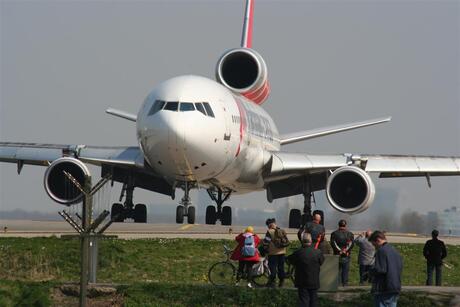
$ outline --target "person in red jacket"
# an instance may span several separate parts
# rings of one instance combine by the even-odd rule
[[[239,262],[237,277],[237,284],[240,279],[246,277],[248,280],[248,287],[252,287],[251,280],[251,270],[253,265],[260,260],[260,256],[257,248],[261,239],[254,233],[253,227],[248,226],[243,233],[239,234],[235,239],[238,243],[231,256],[231,259]]]

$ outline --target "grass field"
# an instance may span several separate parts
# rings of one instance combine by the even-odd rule
[[[249,289],[242,287],[230,287],[216,288],[209,285],[201,284],[144,283],[135,283],[130,285],[118,286],[117,293],[114,298],[97,298],[90,301],[90,306],[125,306],[129,307],[152,306],[260,306],[286,307],[297,305],[297,293],[295,289]],[[13,306],[17,307],[44,306],[77,306],[79,297],[71,297],[61,298],[57,301],[52,299],[52,295],[57,283],[49,282],[28,282],[0,280],[0,306],[5,307]],[[345,296],[339,299],[332,294],[320,294],[319,300],[322,307],[333,307],[337,306],[350,307],[373,307],[371,295],[366,290],[347,292]],[[429,295],[421,293],[409,293],[403,292],[399,299],[398,306],[415,306],[420,307],[447,306],[452,299],[453,295],[439,294]]]
[[[296,289],[247,289],[243,287],[216,288],[210,285],[207,278],[207,272],[211,264],[223,259],[223,244],[233,247],[234,243],[227,240],[157,239],[131,240],[103,239],[100,244],[98,282],[121,284],[117,289],[119,296],[123,298],[123,306],[217,306],[292,306],[296,304]],[[27,239],[19,238],[0,238],[0,306],[52,306],[51,294],[57,285],[66,282],[79,282],[79,241],[75,239],[61,239],[52,237]],[[423,285],[425,280],[425,262],[421,253],[423,244],[395,244],[404,259],[403,285]],[[401,297],[399,306],[445,306],[452,296],[434,296],[421,293],[404,293]],[[447,286],[460,286],[460,246],[448,246],[448,261],[452,268],[444,268],[443,283]],[[345,300],[340,300],[340,306],[371,306],[371,296],[367,291],[353,293]],[[350,285],[357,285],[358,277],[355,250],[350,275]],[[321,306],[337,306],[337,302],[331,299],[331,295],[321,296]],[[73,303],[77,303],[77,298],[73,298]]]
[[[233,242],[225,240],[161,239],[126,240],[109,239],[101,241],[99,259],[98,281],[121,283],[144,282],[191,283],[207,283],[207,270],[213,262],[223,259],[222,248],[223,244],[234,246]],[[27,239],[21,238],[0,238],[0,279],[30,281],[78,281],[79,271],[79,245],[76,239],[61,239],[52,237]],[[425,263],[422,253],[423,244],[394,244],[404,258],[403,285],[425,285]],[[460,246],[448,246],[448,254],[447,261],[451,266],[450,270],[445,267],[443,273],[443,284],[447,286],[460,286]],[[352,254],[352,263],[350,271],[350,285],[358,285],[358,275],[356,254],[355,250]]]

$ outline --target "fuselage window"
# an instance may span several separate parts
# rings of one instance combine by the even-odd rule
[[[178,107],[179,103],[177,102],[167,102],[166,107],[165,105],[164,110],[177,111],[178,109]]]
[[[156,113],[161,110],[164,106],[165,105],[165,101],[160,100],[156,100],[152,106],[148,114],[148,116],[150,116]]]
[[[180,105],[180,111],[195,111],[195,108],[193,103],[181,102]]]
[[[207,115],[205,110],[202,104],[200,103],[195,103],[195,106],[198,111],[202,113],[206,116]]]
[[[211,107],[209,104],[210,103],[204,102],[203,104],[206,110],[208,116],[213,117],[215,117]]]

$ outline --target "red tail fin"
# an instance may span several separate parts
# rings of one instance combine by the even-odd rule
[[[253,24],[254,0],[247,0],[246,5],[244,21],[243,30],[242,36],[241,47],[246,48],[252,48],[252,42]]]

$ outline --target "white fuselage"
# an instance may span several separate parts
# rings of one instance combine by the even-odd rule
[[[270,157],[269,151],[278,151],[280,147],[279,133],[271,117],[258,105],[235,93],[215,81],[203,77],[188,75],[170,79],[162,83],[149,94],[139,112],[137,119],[137,137],[146,161],[155,171],[170,181],[185,182],[195,182],[201,186],[215,186],[232,189],[239,193],[247,192],[263,188],[262,169]]]

